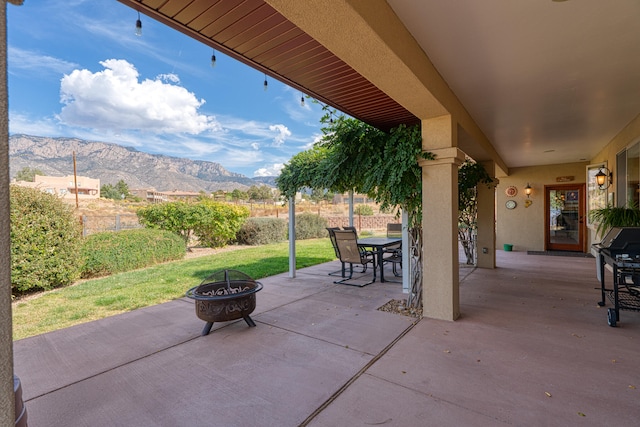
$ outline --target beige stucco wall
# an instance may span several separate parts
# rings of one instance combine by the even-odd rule
[[[640,115],[638,115],[613,138],[599,153],[587,162],[567,164],[517,168],[511,168],[509,177],[499,177],[500,182],[496,190],[497,248],[501,250],[506,242],[514,245],[514,250],[544,250],[544,186],[558,184],[555,177],[572,175],[576,178],[570,183],[586,183],[586,166],[606,161],[609,169],[613,172],[614,181],[608,192],[615,191],[616,178],[616,155],[624,149],[640,140]],[[508,199],[504,190],[511,185],[516,186],[519,192],[514,198],[519,205],[512,211],[505,209],[505,203]],[[526,199],[524,188],[528,182],[534,188],[531,196],[532,204],[526,209],[524,203]],[[586,228],[586,239],[587,249],[599,238],[591,228]]]
[[[615,174],[615,155],[628,146],[640,140],[640,113],[624,128],[592,159],[592,163],[596,163],[600,161],[607,161],[609,169]],[[613,187],[609,190],[613,192]]]
[[[514,244],[513,251],[544,250],[545,238],[544,186],[547,185],[584,183],[586,179],[586,167],[588,162],[516,168],[511,168],[509,177],[499,177],[499,183],[496,189],[496,211],[497,227],[496,244],[497,249],[502,249],[505,243]],[[528,182],[532,188],[531,203],[530,207],[525,207],[526,196],[523,191]],[[510,198],[505,193],[505,189],[514,185],[518,191],[517,196]],[[517,201],[517,207],[509,211],[505,206],[505,202],[510,199]],[[557,182],[557,177],[565,177],[573,176],[575,180],[568,182]]]

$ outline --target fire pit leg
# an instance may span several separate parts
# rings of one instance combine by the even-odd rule
[[[213,325],[213,322],[207,322],[201,334],[201,336],[205,336],[208,335]]]
[[[256,325],[254,321],[253,321],[249,315],[247,315],[243,317],[246,323],[251,327],[255,327]]]

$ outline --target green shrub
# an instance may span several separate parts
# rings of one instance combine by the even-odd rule
[[[242,244],[253,245],[260,245],[280,242],[287,239],[287,221],[280,218],[249,218],[241,227],[237,235],[237,241]]]
[[[193,208],[194,204],[180,201],[170,202],[150,205],[139,209],[136,212],[140,223],[149,228],[159,229],[173,232],[182,237],[186,244],[188,244],[194,229],[197,219],[193,213]]]
[[[246,207],[205,199],[194,206],[195,212],[198,219],[195,224],[193,232],[198,239],[200,245],[208,247],[223,247],[235,238],[242,225],[250,215],[250,211]]]
[[[303,214],[296,215],[295,224],[296,239],[301,240],[306,239],[326,237],[327,233],[326,229],[327,225],[327,220],[319,215],[311,213],[301,213]]]
[[[374,214],[373,209],[371,206],[367,205],[362,205],[362,204],[354,207],[354,214],[358,215],[367,216],[371,216]]]
[[[184,257],[186,250],[186,245],[183,239],[175,233],[163,230],[145,229],[136,229],[117,232],[107,232],[92,234],[86,238],[81,250],[81,256],[83,261],[82,274],[83,278],[113,274],[145,267],[162,262],[180,259]]]
[[[181,236],[188,245],[192,236],[196,236],[202,246],[218,247],[223,246],[234,239],[243,222],[249,217],[250,211],[245,207],[218,202],[208,199],[203,199],[196,203],[178,202],[163,203],[142,208],[137,211],[138,218],[142,224],[150,228],[160,229],[174,232]]]
[[[16,294],[39,290],[46,290],[70,284],[79,277],[81,263],[78,256],[82,233],[79,220],[74,216],[72,208],[53,195],[45,193],[37,189],[11,185],[10,189],[11,253],[11,273],[12,293]]]

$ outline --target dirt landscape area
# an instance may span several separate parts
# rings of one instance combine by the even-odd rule
[[[79,200],[77,210],[78,217],[83,225],[85,235],[103,231],[116,231],[139,227],[136,211],[139,207],[146,206],[146,202],[121,201],[101,198],[102,199]],[[348,216],[349,208],[347,204],[315,204],[307,201],[296,204],[296,214],[300,214],[305,212],[317,214],[327,219],[329,227],[348,225]],[[375,214],[371,216],[359,215],[354,215],[354,224],[359,231],[377,232],[386,230],[386,223],[400,221],[391,214],[380,213],[377,205],[371,203],[367,204]],[[275,206],[271,204],[240,202],[250,210],[251,217],[275,217],[287,219],[288,215],[288,206]],[[75,207],[75,200],[64,199],[64,201]]]

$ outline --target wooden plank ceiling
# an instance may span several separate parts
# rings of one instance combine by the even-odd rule
[[[302,31],[267,4],[259,0],[118,0],[132,8],[246,64],[316,99],[382,130],[387,130],[400,124],[419,124],[419,119],[397,103],[311,37]]]

